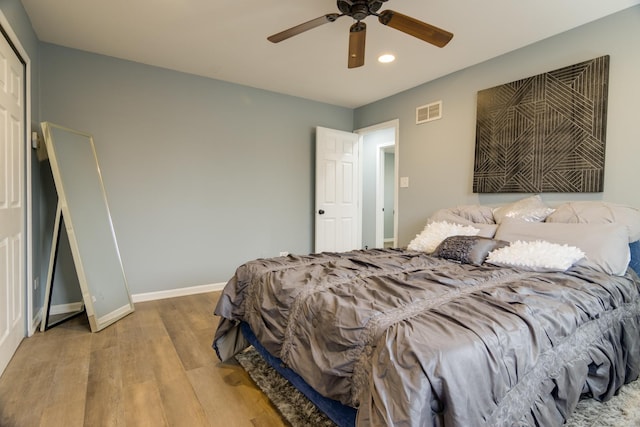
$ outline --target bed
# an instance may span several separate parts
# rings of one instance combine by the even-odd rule
[[[212,345],[223,362],[253,343],[299,376],[319,394],[357,411],[356,426],[562,426],[582,396],[607,401],[625,384],[636,379],[640,371],[640,281],[634,269],[640,265],[640,213],[631,207],[601,202],[571,202],[551,209],[537,195],[503,207],[465,206],[439,211],[430,217],[424,230],[405,249],[377,249],[253,260],[239,267],[224,289],[214,313],[221,317]]]

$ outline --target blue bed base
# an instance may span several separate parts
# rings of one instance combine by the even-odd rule
[[[270,354],[258,341],[256,337],[247,323],[242,322],[240,328],[245,338],[255,347],[258,352],[265,360],[272,367],[310,400],[330,419],[339,427],[351,427],[355,426],[356,414],[356,409],[343,404],[335,400],[329,399],[321,395],[305,382],[300,376],[290,369],[284,366],[284,363],[278,358]]]

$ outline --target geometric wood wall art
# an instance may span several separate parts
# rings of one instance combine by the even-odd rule
[[[479,193],[598,192],[603,192],[606,131],[609,56],[607,55],[550,72],[479,91],[477,97],[477,116],[473,187],[473,192]]]

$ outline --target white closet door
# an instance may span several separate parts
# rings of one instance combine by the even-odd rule
[[[24,67],[13,50],[4,37],[0,37],[0,373],[3,372],[25,334],[25,285],[25,203],[24,140]]]

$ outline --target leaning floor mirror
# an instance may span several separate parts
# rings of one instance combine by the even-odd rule
[[[45,303],[41,330],[45,330],[49,320],[49,311],[57,261],[61,259],[59,251],[69,248],[80,288],[84,305],[92,333],[99,331],[135,310],[129,291],[122,263],[92,136],[88,134],[43,121],[42,128],[58,198],[58,204],[55,227],[51,255],[49,270],[45,292]],[[60,240],[60,233],[65,233],[69,245],[57,245]]]

